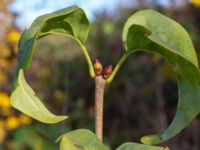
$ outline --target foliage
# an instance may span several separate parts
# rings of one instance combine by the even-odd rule
[[[88,130],[84,129],[81,129],[77,130],[70,132],[65,135],[64,135],[61,137],[60,150],[77,150],[81,149],[94,150],[92,149],[99,150],[108,150],[108,148],[102,144],[100,140],[97,138],[95,134]]]
[[[32,121],[29,117],[23,114],[17,115],[11,106],[8,91],[9,93],[9,85],[11,78],[12,70],[14,69],[16,62],[16,57],[18,50],[18,41],[21,35],[21,33],[15,27],[8,23],[12,19],[14,20],[13,16],[10,13],[7,8],[9,1],[1,1],[0,4],[0,11],[1,15],[0,20],[0,69],[0,149],[2,149],[2,145],[7,142],[6,138],[9,137],[10,133],[15,131],[18,128],[22,126],[30,124]],[[3,21],[1,20],[4,19]]]
[[[94,72],[93,70],[91,61],[83,45],[87,36],[89,23],[85,15],[81,9],[77,7],[71,7],[55,12],[51,14],[42,16],[37,19],[32,25],[30,29],[26,30],[23,34],[19,44],[19,49],[18,64],[16,74],[16,78],[19,78],[14,81],[15,87],[14,92],[11,97],[12,106],[42,122],[49,123],[55,123],[62,120],[67,117],[58,117],[48,112],[47,110],[36,96],[32,89],[29,87],[23,78],[23,72],[20,73],[20,69],[28,69],[30,64],[35,46],[36,40],[46,35],[52,34],[69,35],[75,39],[79,43],[82,48],[84,54],[89,65],[91,76],[94,76]],[[22,103],[21,99],[24,99],[24,102]]]
[[[132,53],[141,50],[143,50],[157,53],[164,57],[172,66],[175,70],[177,77],[179,88],[179,102],[176,115],[172,123],[168,129],[161,134],[143,137],[141,141],[148,144],[158,144],[174,136],[189,124],[195,116],[199,113],[200,109],[198,104],[199,92],[199,71],[196,54],[189,36],[185,30],[180,25],[168,18],[152,10],[145,10],[137,13],[130,17],[126,23],[123,32],[123,40],[126,50],[124,54],[115,68],[110,77],[106,81],[109,85],[122,65]],[[14,90],[11,97],[12,105],[19,110],[32,117],[42,122],[49,123],[55,122],[63,120],[55,116],[51,118],[51,115],[36,96],[32,89],[28,86],[23,77],[23,69],[27,69],[29,68],[35,46],[36,40],[44,36],[51,34],[62,34],[70,36],[78,42],[87,61],[91,77],[94,77],[94,70],[90,58],[84,45],[88,32],[88,21],[83,11],[77,7],[71,7],[46,15],[40,17],[34,22],[30,28],[23,33],[19,45],[19,49],[18,64],[14,84]],[[79,130],[77,131],[73,131],[65,136],[62,136],[61,149],[65,146],[75,149],[80,149],[85,146],[89,148],[92,141],[88,138],[92,135],[92,139],[96,139],[92,133],[85,130]],[[122,146],[117,149],[138,149],[144,148],[161,149],[163,148],[133,143]],[[78,142],[74,142],[74,137],[78,138],[79,136]],[[95,149],[99,148],[99,144],[94,145]],[[39,106],[33,108],[31,104],[37,105]],[[42,116],[37,115],[39,111]],[[85,139],[87,144],[84,143]],[[53,119],[57,118],[56,121]],[[87,137],[86,139],[82,137]]]
[[[9,143],[9,146],[7,146],[11,149],[18,150],[26,149],[43,150],[45,149],[54,150],[56,149],[56,146],[53,142],[49,140],[45,140],[41,135],[37,134],[37,131],[35,127],[33,126],[24,126],[16,131],[13,136],[14,136],[14,138],[15,142]],[[35,140],[30,140],[30,139],[34,139]]]
[[[177,77],[179,89],[179,101],[177,111],[174,119],[169,128],[161,134],[148,136],[142,138],[141,141],[147,144],[157,144],[166,140],[172,137],[178,133],[190,123],[192,119],[198,115],[200,111],[199,97],[198,93],[199,89],[199,80],[200,74],[198,66],[197,57],[190,38],[187,32],[179,25],[175,22],[163,16],[156,12],[151,10],[143,11],[137,13],[130,18],[125,25],[123,35],[123,40],[125,43],[127,53],[134,52],[140,50],[148,51],[157,53],[164,57],[171,65],[173,67]]]
[[[12,106],[20,110],[24,113],[42,122],[47,123],[55,123],[63,120],[67,118],[68,117],[62,116],[56,116],[49,112],[44,106],[41,102],[35,95],[35,93],[26,82],[24,78],[23,71],[24,70],[20,70],[19,73],[18,82],[18,86],[15,91],[12,95],[11,98],[11,102]]]

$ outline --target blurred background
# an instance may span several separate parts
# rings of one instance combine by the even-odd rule
[[[46,37],[38,41],[33,61],[30,70],[26,72],[26,78],[38,95],[49,109],[56,114],[65,114],[70,115],[70,118],[63,122],[57,124],[49,125],[42,124],[11,108],[9,101],[9,95],[12,84],[12,79],[16,64],[16,59],[18,50],[17,45],[20,36],[24,29],[29,27],[32,22],[37,16],[57,10],[72,5],[78,5],[84,9],[91,22],[91,27],[86,46],[93,60],[98,57],[102,62],[104,66],[111,64],[115,66],[123,52],[123,48],[121,37],[123,26],[128,17],[138,10],[150,8],[159,11],[180,23],[190,34],[199,58],[200,56],[200,0],[120,0],[111,0],[107,1],[99,0],[25,0],[0,0],[0,150],[54,150],[58,149],[58,143],[54,142],[60,135],[75,129],[83,128],[87,128],[94,131],[94,82],[90,77],[88,71],[88,67],[79,47],[75,42],[65,37],[51,36]],[[127,141],[132,141],[139,142],[139,138],[144,135],[160,132],[167,127],[174,117],[176,110],[178,97],[176,77],[171,68],[160,56],[150,53],[138,52],[130,57],[120,70],[113,82],[106,90],[105,96],[104,117],[104,142],[113,149]],[[171,150],[200,150],[200,116],[198,116],[190,125],[174,138],[162,144],[169,146]]]

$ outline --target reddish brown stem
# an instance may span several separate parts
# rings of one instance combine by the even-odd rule
[[[96,76],[95,79],[95,120],[96,126],[95,128],[97,137],[102,141],[103,131],[103,109],[104,93],[106,83],[105,78],[104,80],[102,76]]]

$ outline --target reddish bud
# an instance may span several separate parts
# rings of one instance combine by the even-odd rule
[[[103,71],[103,78],[106,79],[110,76],[113,70],[112,69],[112,65],[110,65],[106,67]]]
[[[93,65],[95,73],[97,76],[102,75],[103,69],[103,67],[101,63],[98,59],[95,59],[94,65]]]

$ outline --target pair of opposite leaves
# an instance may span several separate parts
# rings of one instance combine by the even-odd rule
[[[200,74],[197,57],[191,40],[187,32],[179,24],[172,20],[153,10],[144,10],[136,13],[129,18],[125,24],[122,37],[125,47],[124,55],[122,57],[119,62],[120,65],[116,65],[114,70],[107,82],[109,84],[112,80],[122,64],[127,59],[129,55],[137,51],[145,51],[157,53],[170,63],[176,74],[178,85],[179,100],[176,114],[171,124],[166,130],[159,134],[146,136],[141,138],[141,142],[147,144],[158,144],[169,139],[179,133],[184,128],[197,116],[200,111]],[[84,45],[88,35],[89,29],[89,22],[83,10],[79,7],[73,6],[48,14],[38,17],[33,23],[30,28],[24,31],[19,42],[18,64],[17,65],[14,83],[14,89],[11,96],[11,102],[12,106],[33,118],[41,122],[48,123],[55,123],[63,120],[67,118],[67,116],[56,116],[49,112],[36,95],[29,85],[25,82],[23,70],[27,70],[29,68],[35,48],[36,41],[41,38],[50,34],[55,34],[69,36],[78,42],[89,66],[89,71],[92,78],[95,76],[91,60]]]

